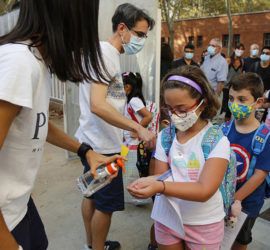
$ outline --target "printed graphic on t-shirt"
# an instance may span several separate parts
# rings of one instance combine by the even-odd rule
[[[119,73],[115,76],[115,81],[109,84],[108,88],[107,97],[109,97],[119,99],[125,99],[126,94],[125,93],[123,83],[118,79],[121,79],[121,74],[120,76]]]
[[[236,154],[237,162],[237,183],[241,183],[242,182],[246,179],[250,164],[250,155],[248,151],[243,147],[241,145],[235,144],[231,144],[231,148],[233,149]]]
[[[182,154],[180,154],[172,159],[172,165],[174,168],[174,173],[177,177],[175,178],[179,181],[192,181],[196,182],[198,178],[200,171],[200,163],[198,159],[196,158],[196,154],[193,152],[192,152],[189,158],[188,164],[185,160]]]
[[[198,159],[197,160],[196,155],[193,151],[190,157],[189,161],[187,165],[187,169],[189,178],[191,181],[197,181],[199,175],[200,169],[200,163]]]

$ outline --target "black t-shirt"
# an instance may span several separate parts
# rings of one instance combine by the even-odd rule
[[[174,63],[174,68],[177,68],[178,67],[187,65],[186,60],[185,62],[184,58],[180,58],[182,59],[175,60]],[[196,66],[199,67],[199,66],[196,62],[195,63],[192,59],[190,65]]]
[[[262,79],[264,84],[264,88],[265,90],[269,90],[270,88],[270,65],[266,68],[262,68],[260,62],[255,62],[257,63],[252,64],[250,68],[250,72],[253,72],[259,74]]]
[[[252,64],[258,61],[260,61],[260,60],[259,58],[255,58],[247,57],[243,59],[244,63],[243,70],[245,72],[250,72],[250,68]]]

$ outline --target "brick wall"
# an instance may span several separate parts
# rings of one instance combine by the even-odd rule
[[[174,49],[174,57],[177,58],[182,57],[183,55],[184,46],[188,43],[190,35],[194,37],[195,54],[194,61],[200,61],[200,56],[203,50],[206,49],[209,43],[210,39],[216,37],[222,39],[223,35],[228,35],[228,20],[226,15],[216,17],[212,17],[197,19],[188,19],[181,21],[175,22]],[[233,29],[233,34],[240,34],[240,42],[244,44],[246,48],[244,56],[248,56],[249,54],[250,45],[254,43],[258,43],[261,49],[263,45],[264,39],[264,33],[270,33],[270,11],[267,11],[259,13],[245,14],[232,15]],[[163,36],[167,42],[168,40],[168,33],[166,23],[162,23],[162,38]],[[202,47],[197,47],[197,36],[202,36]],[[227,49],[225,46],[222,51],[227,57]]]

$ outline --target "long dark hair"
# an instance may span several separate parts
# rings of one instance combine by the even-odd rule
[[[233,65],[235,61],[235,53],[234,51],[230,57],[231,62],[230,65]],[[240,43],[241,44],[237,44],[235,47],[235,49],[240,49],[242,47],[245,51],[245,47],[244,44]],[[240,67],[244,66],[243,65],[243,63],[241,59],[240,60]]]
[[[127,97],[128,104],[133,97],[137,97],[141,99],[145,106],[146,104],[142,91],[142,79],[140,73],[136,72],[137,73],[130,72],[126,72],[122,74],[122,76],[124,85],[128,84],[131,85],[132,90],[131,91],[131,92]]]
[[[80,82],[84,80],[88,81],[105,81],[111,78],[106,70],[102,72],[102,68],[105,68],[101,55],[98,33],[98,20],[99,0],[22,0],[20,6],[20,12],[17,24],[12,31],[0,38],[0,45],[11,43],[19,43],[30,39],[32,42],[29,46],[39,47],[42,52],[42,57],[46,64],[59,79],[63,81],[69,80],[75,82]]]

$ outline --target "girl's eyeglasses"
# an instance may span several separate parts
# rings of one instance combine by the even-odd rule
[[[183,118],[187,117],[187,113],[190,111],[199,104],[199,101],[196,102],[196,103],[187,109],[185,110],[181,110],[176,108],[172,109],[167,106],[161,108],[163,112],[167,113],[170,117],[174,114],[179,117],[182,118]]]

